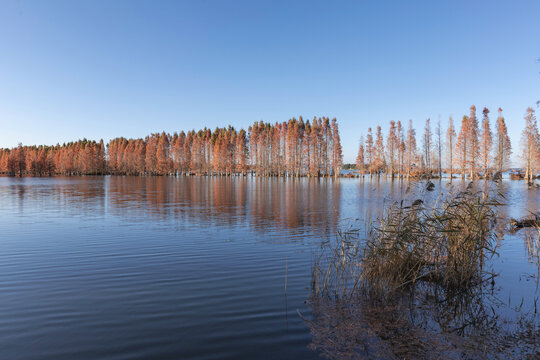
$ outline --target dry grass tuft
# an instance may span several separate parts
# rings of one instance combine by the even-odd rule
[[[450,193],[439,199],[431,206],[424,206],[423,202],[418,206],[403,206],[403,203],[395,203],[388,207],[382,217],[370,229],[361,260],[361,278],[367,286],[375,290],[391,291],[403,288],[421,281],[434,282],[446,288],[464,288],[477,284],[491,275],[484,270],[485,260],[495,254],[495,236],[493,231],[496,220],[495,207],[501,205],[498,196],[482,192],[467,191],[455,194]]]

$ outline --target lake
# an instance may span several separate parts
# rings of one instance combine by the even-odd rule
[[[312,340],[310,328],[298,313],[309,319],[311,310],[306,302],[309,297],[313,262],[321,243],[334,239],[338,230],[364,226],[365,221],[380,215],[384,204],[405,194],[406,185],[398,181],[348,179],[332,180],[235,177],[108,177],[0,178],[0,347],[3,359],[316,359],[321,355],[309,347]],[[511,304],[530,308],[538,294],[538,262],[521,232],[503,234],[498,247],[499,257],[494,258],[493,266],[500,273],[496,281],[498,297]],[[527,190],[525,182],[505,180],[498,187],[507,204],[502,211],[508,216],[517,218],[539,210],[540,190]],[[448,188],[445,183],[436,182],[435,194]]]

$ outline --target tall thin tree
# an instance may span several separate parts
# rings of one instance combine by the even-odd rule
[[[497,171],[501,173],[509,166],[510,157],[512,150],[510,139],[508,135],[507,129],[504,118],[502,115],[502,110],[500,107],[498,110],[497,126],[496,139],[496,150],[495,159]]]
[[[453,123],[453,119],[450,115],[449,120],[448,127],[446,137],[447,143],[446,141],[446,146],[448,157],[449,174],[450,178],[450,182],[452,181],[453,173],[453,157],[455,141],[456,134]]]
[[[425,124],[423,140],[423,150],[425,166],[424,172],[429,176],[431,176],[431,151],[432,137],[432,133],[430,123],[430,118],[427,118]]]
[[[481,133],[480,148],[480,152],[483,169],[484,174],[484,178],[488,178],[488,170],[490,165],[492,144],[492,135],[490,125],[489,116],[489,111],[485,106],[483,112],[482,129]]]
[[[526,111],[525,118],[526,123],[522,135],[522,157],[524,161],[525,173],[525,178],[528,183],[532,183],[538,169],[538,164],[540,156],[539,146],[540,138],[537,121],[534,111],[530,106]]]

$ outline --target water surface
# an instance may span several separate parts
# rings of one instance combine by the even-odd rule
[[[311,341],[310,329],[297,313],[310,314],[305,302],[310,294],[311,267],[320,243],[333,238],[338,230],[351,226],[363,226],[365,220],[379,214],[385,202],[403,197],[407,186],[398,182],[342,179],[338,181],[306,179],[171,177],[80,177],[72,178],[0,178],[0,348],[5,359],[133,359],[137,358],[184,359],[317,359],[320,355],[307,348]],[[533,275],[538,273],[537,262],[527,250],[523,236],[507,234],[501,240],[496,267],[501,273],[497,285],[506,300],[531,302],[538,292]],[[526,216],[528,210],[538,211],[540,194],[539,190],[527,190],[523,182],[505,181],[499,186],[509,205],[504,210],[510,217]],[[447,189],[446,185],[437,183],[437,191]]]

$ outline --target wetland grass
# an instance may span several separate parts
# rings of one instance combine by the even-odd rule
[[[495,254],[495,236],[493,230],[497,220],[495,208],[501,205],[500,195],[483,192],[474,192],[469,189],[462,192],[448,194],[440,197],[431,205],[427,205],[422,201],[414,201],[419,205],[403,206],[403,202],[393,204],[386,209],[382,217],[370,227],[361,260],[361,279],[372,289],[391,291],[403,288],[424,281],[432,282],[449,289],[462,289],[479,283],[491,275],[485,268],[486,260]]]
[[[430,199],[425,192],[408,200],[390,203],[378,219],[366,225],[365,233],[355,229],[339,232],[335,242],[324,243],[312,269],[312,294],[308,302],[312,312],[310,318],[305,318],[313,336],[311,347],[326,358],[341,359],[387,358],[391,359],[490,358],[535,358],[540,355],[538,344],[540,332],[536,309],[523,309],[521,305],[513,307],[496,297],[495,275],[489,261],[496,254],[497,240],[496,232],[505,224],[496,211],[504,199],[497,191],[476,191],[471,184],[463,191],[450,191]]]
[[[348,292],[359,288],[386,293],[401,290],[421,282],[431,282],[448,289],[461,289],[469,287],[491,278],[493,274],[486,270],[485,265],[487,260],[496,254],[496,238],[494,229],[497,219],[496,207],[501,205],[501,195],[485,192],[474,192],[469,187],[466,191],[441,195],[431,204],[427,204],[421,199],[410,201],[411,205],[405,205],[405,201],[395,202],[386,207],[382,216],[367,226],[365,237],[361,237],[360,230],[355,229],[339,232],[335,244],[324,244],[313,270],[313,287],[316,292]]]

